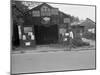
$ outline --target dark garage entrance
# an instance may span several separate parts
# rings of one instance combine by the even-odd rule
[[[34,28],[35,32],[36,44],[38,45],[49,44],[54,43],[52,44],[57,43],[58,39],[58,26],[56,25],[47,26],[41,25],[35,25]]]
[[[14,25],[13,23],[13,28],[12,32],[13,30],[12,39],[12,46],[14,47],[18,47],[20,44],[19,40],[20,42],[19,38],[18,27],[16,23]]]

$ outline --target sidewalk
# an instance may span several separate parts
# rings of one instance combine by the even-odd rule
[[[87,46],[81,47],[71,48],[71,49],[68,47],[52,47],[45,45],[47,46],[43,45],[44,46],[38,46],[35,48],[24,48],[26,49],[19,48],[19,50],[10,52],[13,54],[27,53],[31,53],[44,52],[51,52],[64,51],[77,51],[90,50],[95,50],[95,47],[91,46]]]

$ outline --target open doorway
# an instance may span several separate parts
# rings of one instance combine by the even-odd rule
[[[34,28],[35,32],[36,44],[38,45],[49,44],[54,43],[52,44],[57,43],[58,39],[58,26],[56,25],[47,26],[41,25],[35,25]]]
[[[13,25],[13,29],[12,32],[13,30],[12,39],[12,44],[13,48],[21,46],[20,45],[19,38],[18,27],[16,23]]]

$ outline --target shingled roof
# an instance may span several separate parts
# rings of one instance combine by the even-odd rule
[[[95,22],[88,18],[87,19],[79,25],[84,26],[88,28],[95,28],[96,26]]]
[[[83,26],[89,29],[90,28],[95,28],[96,26],[95,22],[88,18],[85,18],[87,19],[82,21],[76,22],[71,23],[71,26],[75,26],[80,25],[78,26]]]

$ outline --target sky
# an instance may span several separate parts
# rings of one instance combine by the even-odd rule
[[[81,5],[80,7],[79,5],[69,5],[69,4],[66,4],[66,5],[65,4],[51,4],[51,3],[48,3],[50,5],[54,7],[59,8],[60,11],[64,12],[64,13],[72,15],[72,16],[79,17],[80,20],[85,20],[86,18],[89,18],[95,22],[95,7],[94,6],[83,6]],[[32,4],[31,7],[33,7],[36,6],[38,3],[35,5],[35,3],[34,2]],[[28,1],[28,0],[27,0]],[[27,3],[28,3],[28,2]]]
[[[65,4],[67,5],[59,4],[49,4],[52,5],[54,7],[60,8],[58,9],[64,12],[64,13],[69,14],[76,17],[79,17],[80,20],[85,20],[83,19],[89,18],[95,22],[95,7],[93,6],[85,6],[73,5],[69,5]]]

